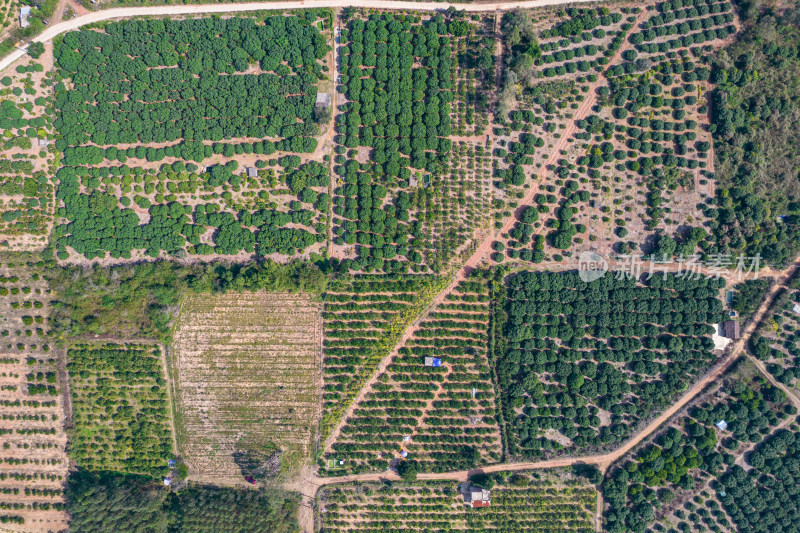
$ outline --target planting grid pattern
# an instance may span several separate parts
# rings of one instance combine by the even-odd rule
[[[236,454],[264,450],[273,444],[283,452],[281,475],[291,475],[313,451],[319,415],[320,393],[320,355],[322,334],[319,307],[304,295],[256,292],[188,296],[183,305],[174,340],[172,358],[176,395],[179,446],[192,475],[228,480],[241,480],[241,472],[235,461]]]
[[[334,461],[328,462],[349,471],[380,470],[401,460],[401,452],[406,451],[410,460],[419,461],[422,471],[442,471],[458,469],[500,460],[501,446],[499,430],[495,418],[494,392],[487,357],[489,298],[486,285],[482,282],[462,282],[448,298],[427,317],[372,387],[344,427],[328,458]],[[424,366],[425,357],[440,358],[441,367]]]

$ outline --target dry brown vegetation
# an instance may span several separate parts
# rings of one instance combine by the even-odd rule
[[[279,472],[274,463],[269,470],[283,478],[293,475],[310,455],[316,442],[321,394],[320,356],[322,335],[320,308],[305,295],[256,292],[209,296],[188,296],[183,305],[177,325],[170,361],[176,394],[176,428],[180,450],[193,478],[229,482],[243,480],[242,462],[253,458],[282,456]]]

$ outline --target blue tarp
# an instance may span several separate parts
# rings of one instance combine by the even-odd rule
[[[441,365],[441,359],[437,358],[433,358],[432,365],[430,366],[436,367],[440,367]]]

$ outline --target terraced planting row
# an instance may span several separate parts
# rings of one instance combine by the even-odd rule
[[[591,533],[595,531],[596,489],[565,474],[538,474],[519,473],[499,478],[496,485],[491,481],[491,507],[473,508],[464,502],[464,498],[455,482],[436,482],[389,485],[370,484],[324,488],[318,498],[323,506],[321,531],[328,533],[356,532],[363,533],[378,533],[388,531],[424,532],[443,529],[454,531],[490,532],[497,533],[514,531]]]
[[[499,461],[502,452],[494,400],[494,392],[487,355],[489,301],[488,288],[483,280],[463,282],[418,326],[384,373],[379,376],[343,427],[330,453],[325,456],[323,467],[330,473],[342,473],[381,470],[405,462],[422,471],[448,471]]]

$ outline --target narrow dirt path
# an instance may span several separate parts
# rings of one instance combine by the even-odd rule
[[[175,422],[175,404],[176,400],[173,394],[173,387],[172,376],[169,370],[166,358],[167,356],[167,348],[164,346],[159,344],[160,360],[166,381],[167,399],[170,410],[169,417],[169,421],[172,433],[173,451],[174,455],[179,455],[180,451],[178,447],[177,436]]]
[[[51,18],[51,23],[56,23],[61,22],[66,7],[68,3],[68,0],[59,0],[55,10]]]
[[[588,115],[597,100],[596,89],[606,81],[604,77],[598,76],[597,80],[589,85],[587,98],[582,102],[558,140],[553,146],[547,158],[542,165],[542,169],[539,174],[535,176],[534,180],[539,181],[545,178],[549,166],[556,162],[561,155],[561,150],[565,149],[577,128],[577,122]],[[505,233],[511,230],[526,206],[532,204],[538,191],[536,187],[530,186],[519,203],[520,207],[510,216],[505,219],[499,232],[495,232],[487,237],[465,264],[462,270],[467,273],[476,268],[489,252],[492,244],[496,237],[497,233]],[[613,65],[621,58],[622,54],[632,46],[629,40],[625,39],[622,44],[609,61],[609,65]],[[645,9],[637,17],[633,27],[637,27],[649,14]]]
[[[596,533],[602,533],[602,513],[604,509],[604,501],[603,496],[601,490],[597,490],[597,500],[595,518],[595,529]]]

